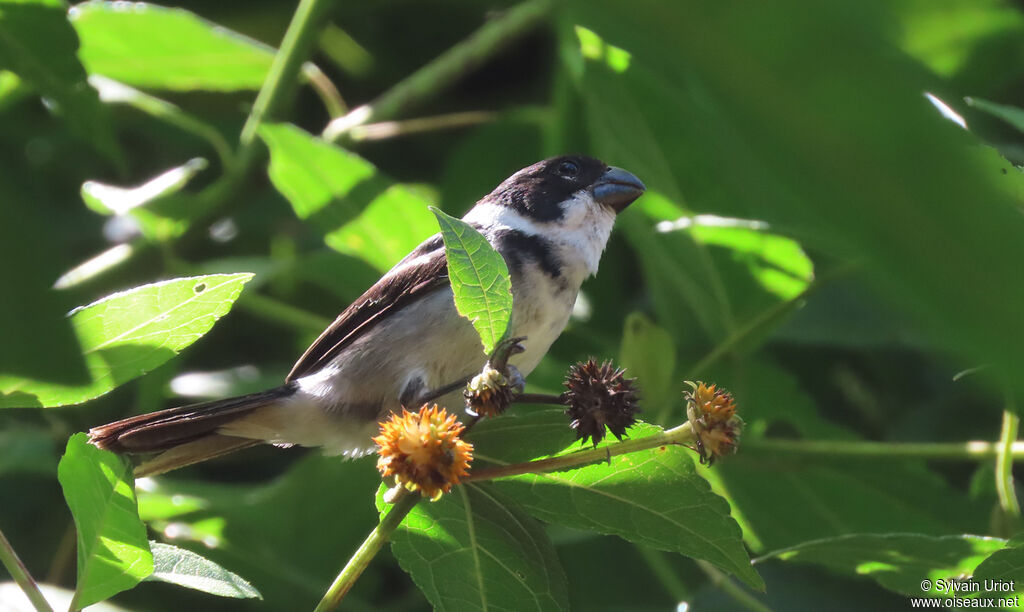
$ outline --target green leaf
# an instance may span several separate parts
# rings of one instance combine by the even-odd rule
[[[101,215],[130,215],[136,222],[142,234],[154,242],[162,242],[181,235],[187,229],[191,219],[200,216],[206,205],[201,195],[180,192],[193,177],[209,165],[204,158],[193,158],[184,164],[171,169],[135,187],[124,188],[89,180],[81,186],[80,194],[87,207]]]
[[[64,117],[72,131],[81,139],[116,161],[122,162],[121,152],[114,139],[109,114],[100,102],[96,91],[87,84],[85,71],[77,56],[78,38],[68,22],[63,1],[26,0],[19,2],[5,2],[0,5],[0,68],[5,68],[15,73],[41,94],[54,102],[58,113]]]
[[[96,181],[86,181],[81,188],[81,196],[87,207],[101,215],[123,215],[158,198],[180,191],[196,174],[208,166],[208,162],[202,158],[194,158],[182,165],[171,169],[135,187],[125,188],[106,184]]]
[[[490,354],[507,331],[512,313],[513,298],[508,268],[503,258],[480,233],[467,223],[432,207],[432,211],[437,218],[445,244],[448,270],[456,307],[460,314],[471,321],[479,334],[486,354]]]
[[[4,449],[0,456],[0,477],[12,474],[32,474],[52,478],[53,471],[57,463],[57,458],[53,433],[41,427],[32,427],[11,423],[4,426],[0,433],[0,449]]]
[[[1024,133],[1024,109],[1014,106],[995,103],[981,98],[972,97],[966,99],[969,105],[1004,121],[1019,131]]]
[[[191,542],[203,545],[202,555],[258,584],[267,610],[312,610],[348,555],[358,547],[378,517],[372,495],[380,483],[380,476],[372,461],[343,461],[311,452],[296,462],[283,474],[267,482],[246,484],[174,479],[173,475],[139,481],[141,509],[145,509],[147,495],[154,494],[169,497],[185,496],[189,506],[199,499],[204,507],[191,513],[154,521],[149,527],[180,545]],[[232,455],[222,461],[253,473],[271,474],[283,458],[282,453],[268,448],[266,453]],[[361,598],[361,589],[375,590],[378,568],[396,580],[394,564],[387,569],[374,563],[359,581],[350,597]],[[339,521],[338,508],[345,508],[345,516]],[[410,581],[403,581],[403,588],[412,588]]]
[[[229,91],[258,89],[263,83],[273,58],[274,49],[205,20],[186,10],[141,3],[111,2],[87,2],[73,7],[69,12],[69,17],[82,42],[79,55],[89,74],[99,74],[134,86],[178,91],[199,90]]]
[[[956,85],[958,91],[976,91],[982,86],[996,92],[1021,74],[1016,62],[1006,62],[1004,58],[1013,57],[1022,50],[1021,36],[1024,32],[1024,16],[1013,6],[994,0],[951,0],[940,5],[932,2],[900,1],[892,3],[895,15],[891,23],[898,34],[899,45],[904,51]],[[979,69],[983,66],[997,68]]]
[[[531,405],[513,405],[498,419],[484,419],[478,422],[467,435],[477,451],[482,452],[488,460],[497,460],[503,463],[516,463],[556,454],[574,443],[576,437],[563,408]]]
[[[392,551],[405,571],[409,573],[436,610],[563,610],[568,608],[565,578],[553,546],[541,526],[529,517],[518,512],[512,502],[497,494],[487,485],[468,484],[459,486],[436,502],[418,504],[392,536]],[[377,506],[382,515],[391,507],[383,503],[382,496],[386,488],[382,486],[378,493]]]
[[[145,580],[165,582],[223,597],[238,598],[262,598],[259,592],[246,580],[215,563],[189,550],[172,545],[155,542],[150,542],[153,556],[154,570]]]
[[[657,549],[680,553],[696,559],[703,559],[736,576],[752,587],[763,590],[765,584],[751,566],[749,556],[743,546],[741,530],[731,516],[728,502],[712,492],[707,482],[697,474],[686,449],[674,447],[663,447],[615,457],[610,462],[559,472],[518,476],[493,482],[495,488],[515,500],[516,504],[537,518],[566,526],[619,536],[632,542]],[[658,433],[661,428],[639,423],[628,431],[633,438]],[[490,460],[482,447],[476,459]],[[578,444],[572,444],[565,452],[578,449]]]
[[[71,608],[77,610],[133,587],[152,572],[154,567],[144,524],[139,520],[131,466],[127,459],[88,444],[86,434],[78,433],[69,439],[66,451],[58,466],[58,477],[77,528],[78,576],[76,591]]]
[[[56,406],[80,403],[103,394],[132,379],[157,367],[203,336],[219,318],[228,312],[252,274],[238,273],[183,278],[146,285],[109,296],[72,312],[70,317],[91,377],[90,383],[80,385],[62,385],[34,379],[0,375],[0,407],[35,406]]]
[[[769,291],[786,300],[794,298],[807,289],[814,277],[813,264],[795,240],[767,232],[767,225],[761,222],[704,215],[680,219],[665,226],[670,230],[689,230],[700,243],[722,247],[731,251],[734,258],[746,265],[753,276]]]
[[[922,592],[921,586],[923,579],[949,581],[963,575],[970,575],[988,555],[1005,547],[1006,540],[969,535],[935,537],[919,534],[855,534],[808,542],[773,552],[759,558],[755,562],[760,563],[773,559],[818,564],[843,573],[869,577],[888,589],[910,596],[938,596],[942,592],[933,590]]]
[[[676,349],[672,336],[667,330],[655,324],[641,313],[633,312],[628,315],[624,324],[620,355],[621,365],[626,371],[626,377],[637,377],[645,414],[651,415],[648,420],[658,417],[659,422],[677,405],[683,405],[675,379]]]
[[[1007,543],[1007,547],[994,552],[974,568],[973,577],[976,581],[992,580],[997,581],[1013,581],[1016,587],[1015,592],[1019,592],[1024,589],[1024,546],[1020,546],[1019,535]]]
[[[679,202],[684,184],[689,207],[723,216],[763,219],[780,233],[837,258],[860,261],[873,286],[922,322],[937,344],[957,350],[968,363],[996,363],[1010,371],[1023,361],[1024,346],[1005,339],[1024,337],[1024,289],[1017,264],[1024,259],[1024,224],[1015,195],[1018,180],[1002,161],[977,148],[978,139],[943,119],[921,94],[943,84],[911,61],[894,61],[880,24],[891,23],[889,4],[816,3],[810,11],[799,1],[739,11],[734,3],[709,5],[696,12],[650,0],[628,3],[600,0],[572,3],[570,19],[631,54],[628,68],[620,72],[582,56],[567,63],[567,72],[575,76],[595,153],[610,161],[628,160],[630,170],[643,177],[651,190]],[[563,50],[576,42],[573,30],[563,27]],[[977,299],[998,287],[999,300]],[[843,31],[841,45],[829,33]]]
[[[154,480],[142,480],[145,485],[137,482],[137,490],[139,513],[140,518],[146,522],[158,520],[175,518],[197,512],[206,508],[207,504],[203,498],[184,494],[165,494],[152,489],[156,489]]]
[[[338,252],[360,257],[381,271],[386,271],[422,241],[434,233],[434,222],[428,210],[428,202],[406,188],[391,183],[370,163],[363,158],[313,136],[294,126],[286,124],[261,125],[260,135],[269,148],[271,157],[268,173],[274,186],[288,199],[298,217],[307,221],[324,234],[326,243]]]
[[[749,438],[749,448],[740,447],[740,451],[706,472],[715,489],[728,498],[734,513],[744,526],[746,540],[753,549],[763,551],[786,547],[810,540],[834,537],[851,533],[920,533],[928,535],[944,535],[956,530],[980,533],[988,529],[988,519],[963,492],[955,490],[942,478],[928,471],[922,462],[906,461],[896,462],[891,459],[818,458],[809,462],[805,456],[755,450]]]

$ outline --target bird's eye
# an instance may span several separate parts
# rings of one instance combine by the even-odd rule
[[[570,161],[562,161],[558,167],[558,173],[563,176],[571,178],[577,176],[579,172],[579,167],[577,163]]]

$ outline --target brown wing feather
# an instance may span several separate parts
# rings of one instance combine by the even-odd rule
[[[286,379],[286,383],[311,373],[327,364],[339,352],[361,335],[423,294],[449,285],[444,247],[439,236],[435,236],[419,246],[340,314],[337,318],[304,353],[293,367]],[[425,255],[429,255],[418,263],[410,265],[410,261]]]

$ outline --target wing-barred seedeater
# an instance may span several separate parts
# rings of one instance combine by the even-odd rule
[[[123,453],[161,453],[150,462],[149,473],[163,472],[259,443],[324,447],[325,452],[353,457],[369,453],[380,420],[425,393],[478,372],[486,361],[477,332],[455,309],[442,238],[437,234],[419,245],[346,309],[303,354],[280,387],[243,396],[169,409],[126,419],[90,429],[90,441],[97,446]],[[561,156],[539,162],[513,174],[462,217],[486,238],[504,258],[510,271],[513,300],[510,336],[525,336],[524,351],[510,360],[523,376],[530,373],[565,327],[583,281],[595,273],[617,215],[643,193],[646,186],[631,173],[586,156]],[[440,401],[454,407],[462,402],[459,389]]]

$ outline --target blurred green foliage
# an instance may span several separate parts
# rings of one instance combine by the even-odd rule
[[[1022,578],[1017,517],[997,500],[992,452],[978,458],[958,442],[998,440],[1002,410],[1020,410],[1024,381],[1024,238],[1021,113],[1024,102],[1024,12],[1009,0],[777,3],[574,0],[529,5],[540,14],[497,51],[470,57],[452,84],[413,88],[384,132],[353,132],[333,145],[315,137],[342,111],[400,91],[407,78],[486,24],[499,27],[513,3],[441,0],[330,4],[319,18],[314,49],[277,113],[248,148],[237,140],[295,7],[281,2],[140,4],[0,0],[0,269],[6,282],[0,300],[0,406],[0,444],[0,526],[38,580],[65,587],[75,586],[75,535],[58,479],[56,458],[72,433],[137,412],[274,385],[320,329],[418,241],[437,231],[428,203],[458,216],[512,172],[543,157],[572,151],[594,154],[643,178],[650,191],[621,217],[596,278],[588,281],[569,327],[528,381],[532,390],[558,392],[566,365],[589,356],[618,359],[644,390],[644,420],[668,426],[683,420],[682,380],[701,377],[732,390],[748,425],[739,454],[709,468],[674,465],[679,484],[650,467],[650,488],[615,493],[650,510],[690,486],[715,507],[724,497],[767,588],[762,595],[673,550],[704,559],[693,540],[655,546],[642,535],[648,517],[606,526],[584,496],[561,504],[531,477],[466,489],[420,511],[390,552],[378,557],[345,602],[353,609],[425,609],[462,577],[429,586],[421,579],[443,552],[430,532],[472,504],[486,521],[487,550],[527,565],[514,600],[543,608],[664,610],[686,600],[694,610],[750,609],[749,596],[777,609],[814,609],[825,597],[853,608],[904,609],[920,581],[976,570],[976,577]],[[264,600],[215,600],[218,610],[310,609],[378,518],[373,496],[379,480],[370,459],[347,463],[297,449],[260,448],[139,484],[139,505],[153,539],[193,549],[254,585]],[[183,342],[130,342],[124,358],[91,353],[74,307],[169,278],[254,272],[241,295],[242,275],[215,307],[160,322],[159,333],[202,314],[206,322]],[[564,449],[573,437],[558,410],[519,410],[474,430],[474,442],[511,462]],[[133,610],[209,609],[211,596],[148,581],[112,601]],[[404,120],[483,110],[483,120],[459,128],[412,130]],[[929,92],[963,117],[967,130],[944,117],[924,94]],[[950,443],[940,452],[901,453],[899,443]],[[744,552],[728,520],[709,532]],[[33,403],[11,391],[27,379],[39,391]],[[153,313],[130,307],[127,330]],[[801,442],[825,442],[826,451],[798,452]],[[407,555],[424,554],[414,583]],[[154,292],[152,308],[175,309]]]

